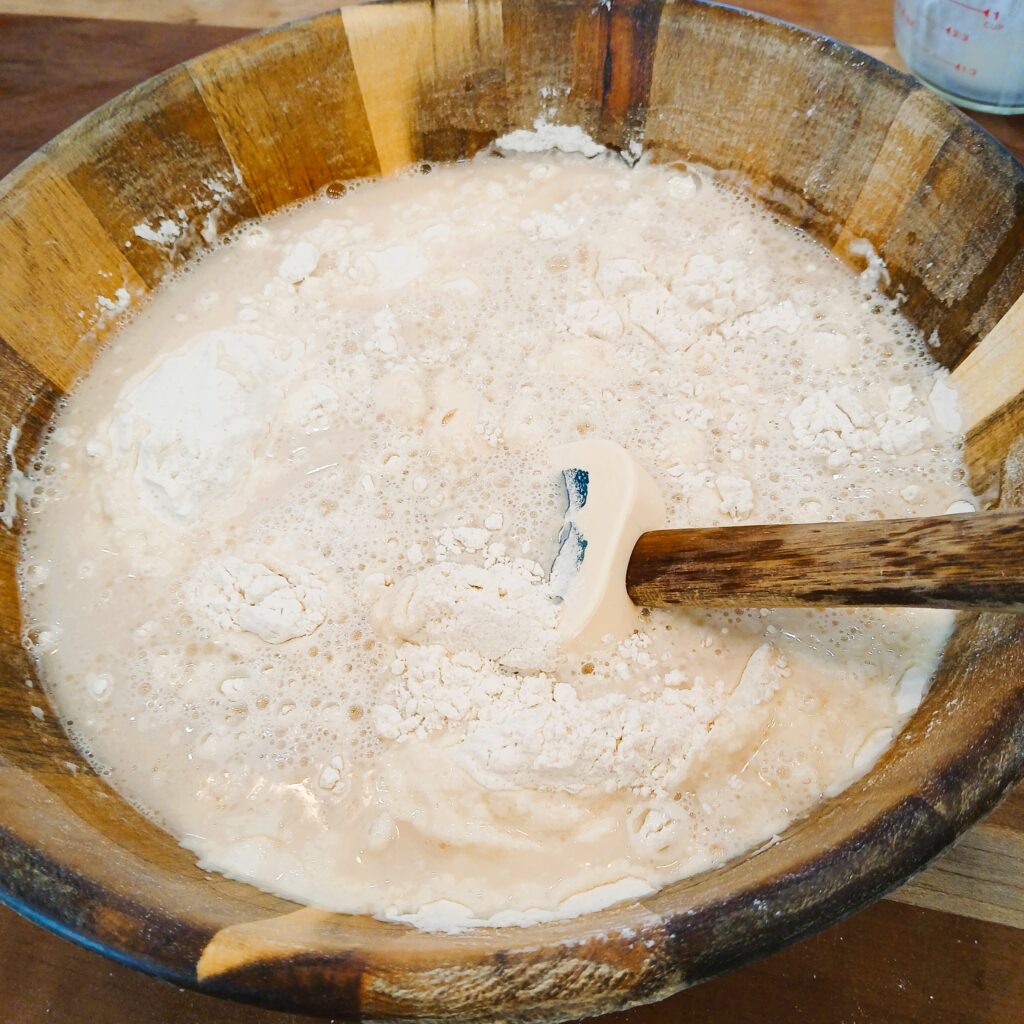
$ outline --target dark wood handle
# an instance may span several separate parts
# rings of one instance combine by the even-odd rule
[[[896,605],[1024,611],[1024,511],[1013,510],[913,519],[651,531],[640,536],[627,567],[627,592],[636,605],[734,606],[739,607]]]

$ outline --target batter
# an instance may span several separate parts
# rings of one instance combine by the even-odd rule
[[[573,602],[551,575],[565,504],[552,448],[598,438],[626,450],[655,482],[668,526],[902,517],[969,509],[955,393],[920,338],[889,302],[815,244],[695,169],[626,165],[575,130],[516,133],[476,160],[350,188],[248,226],[167,285],[114,339],[60,412],[33,474],[21,573],[27,641],[68,734],[112,785],[195,853],[201,865],[308,904],[446,929],[574,916],[714,866],[765,842],[869,769],[919,704],[951,628],[952,615],[933,611],[637,611],[627,627],[570,644],[561,625]]]

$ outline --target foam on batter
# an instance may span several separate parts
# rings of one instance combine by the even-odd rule
[[[28,646],[69,735],[116,788],[194,851],[202,865],[306,903],[444,928],[553,919],[640,895],[758,846],[872,766],[921,700],[953,619],[937,611],[642,611],[628,628],[567,648],[549,575],[565,506],[551,448],[599,437],[626,448],[656,483],[669,527],[931,515],[972,498],[964,483],[955,393],[898,310],[809,240],[697,170],[625,164],[567,133],[563,153],[494,155],[347,190],[250,225],[166,286],[116,337],[63,408],[32,472],[21,574]]]

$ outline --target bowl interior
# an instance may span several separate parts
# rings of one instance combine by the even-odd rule
[[[1024,293],[1024,170],[980,128],[905,77],[847,47],[776,22],[701,2],[412,0],[347,8],[215,50],[136,88],[69,129],[0,183],[0,423],[16,465],[25,466],[60,396],[85,372],[116,319],[219,232],[346,179],[387,173],[419,160],[459,159],[537,118],[580,125],[606,146],[713,166],[856,266],[849,243],[867,238],[884,259],[908,316],[934,339],[936,359],[951,369],[961,365]],[[122,801],[86,765],[59,729],[23,650],[15,573],[18,524],[0,533],[0,898],[74,938],[183,984],[292,1009],[369,1016],[561,1019],[647,1001],[763,954],[851,911],[900,882],[988,809],[1020,772],[1024,757],[1023,621],[1011,616],[963,615],[928,698],[904,734],[868,776],[791,828],[771,847],[644,899],[557,924],[447,936],[310,910],[199,870],[188,853]],[[973,373],[967,453],[976,491],[1007,507],[1024,497],[1019,440],[1023,403],[1014,387],[989,388],[998,366]],[[151,243],[134,231],[180,212],[184,229],[171,245]],[[1024,350],[1023,335],[1002,345]]]

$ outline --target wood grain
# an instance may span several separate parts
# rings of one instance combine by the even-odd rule
[[[926,92],[916,90],[906,98],[887,130],[884,140],[833,247],[837,254],[849,259],[849,244],[868,238],[886,238],[904,214],[908,203],[912,202],[916,187],[907,188],[925,176],[945,143],[945,136],[933,121],[935,108]]]
[[[972,830],[953,849],[922,874],[899,888],[889,897],[897,902],[943,910],[953,914],[1024,929],[1024,878],[1020,869],[1024,861],[1024,835],[1016,828],[1002,828],[992,824]]]
[[[326,0],[140,0],[128,5],[121,0],[44,0],[0,0],[0,13],[31,15],[43,13],[64,18],[87,18],[129,20],[152,23],[200,23],[208,25],[260,28],[318,14],[324,10]],[[852,6],[839,0],[823,3],[819,0],[756,0],[738,5],[863,45],[887,45],[891,43],[891,11],[883,1]],[[353,0],[338,0],[330,6],[339,7],[349,5]]]
[[[1015,402],[1024,391],[1024,355],[1019,341],[1024,332],[1024,297],[1021,297],[987,336],[982,344],[976,347],[955,370],[952,376],[960,397],[965,430],[974,430],[1009,404]]]
[[[106,233],[149,288],[158,285],[166,273],[178,269],[240,223],[257,216],[257,210],[203,100],[186,68],[176,68],[140,87],[130,108],[103,109],[75,124],[60,143],[45,148],[51,164],[80,195]],[[131,131],[118,131],[120,121],[131,120]],[[170,225],[174,237],[164,239],[166,225]]]
[[[187,67],[258,210],[262,214],[308,196],[332,183],[378,175],[380,168],[342,19],[339,14],[329,14],[297,26],[291,32],[251,36],[237,43],[231,52],[215,51],[190,61]],[[315,45],[320,63],[314,75],[308,63],[308,52]]]
[[[635,544],[627,569],[626,588],[634,603],[647,606],[758,607],[908,606],[1024,612],[1024,513],[1010,510],[911,519],[665,530],[644,533]]]
[[[790,76],[785,69],[795,48],[803,45],[783,26],[768,26],[756,36],[728,38],[727,27],[733,16],[724,10],[709,8],[705,17],[691,17],[686,5],[672,4],[663,9],[653,72],[645,145],[656,153],[691,160],[728,171],[730,177],[831,247],[855,205],[892,122],[907,98],[899,81],[849,72],[841,54],[822,49],[821,59],[799,76]],[[813,182],[828,181],[829,187],[811,198]],[[748,143],[753,134],[760,138],[756,148]],[[777,88],[783,78],[789,87]]]
[[[922,872],[890,894],[888,899],[998,924],[1024,929],[1024,787],[1018,787],[991,815],[973,828]]]
[[[824,3],[819,0],[749,0],[738,6],[805,27],[859,47],[892,45],[892,5],[885,1],[854,4],[834,0]]]
[[[420,160],[458,159],[478,151],[504,130],[507,120],[501,3],[484,1],[471,8],[458,0],[439,0],[382,7],[349,6],[341,12],[382,172],[387,173]]]
[[[521,0],[502,5],[506,59],[506,81],[510,124],[530,126],[541,116],[554,123],[578,124],[595,137],[600,136],[600,118],[607,39],[608,10],[598,5],[592,13],[584,6],[568,2],[549,3],[544,0]]]
[[[55,20],[47,17],[0,15],[0,169],[0,177],[52,139],[59,132],[126,90],[186,59],[238,38],[245,30],[192,25],[161,25],[130,21],[113,22],[84,19]],[[123,14],[132,8],[118,3]],[[41,5],[33,4],[35,13]]]
[[[423,156],[422,147],[417,144],[417,97],[425,82],[431,81],[433,69],[433,21],[429,3],[416,3],[383,8],[380,12],[363,6],[348,7],[342,16],[382,174],[386,174],[409,165]]]
[[[590,1019],[596,1024],[793,1024],[796,1020],[815,1024],[921,1024],[1016,1024],[1024,993],[1024,932],[933,911],[883,902],[828,930],[774,956],[653,1005]],[[59,939],[0,907],[0,990],[4,995],[5,1024],[72,1024],[101,1021],[116,1024],[310,1024],[323,1018],[292,1015],[211,998],[140,974]]]
[[[340,7],[354,0],[270,0],[135,0],[131,4],[121,0],[0,0],[0,13],[27,15],[43,14],[64,19],[90,18],[156,24],[196,24],[257,29],[319,14],[330,7]]]
[[[102,339],[116,326],[118,313],[126,312],[148,289],[73,186],[44,158],[37,158],[5,180],[10,190],[0,196],[0,279],[0,337],[26,361],[41,371],[56,388],[65,390],[88,369]]]
[[[248,28],[259,28],[322,10],[325,4],[294,0],[275,3],[268,0],[188,0],[126,5],[118,0],[48,0],[44,8],[53,14],[72,14],[61,18],[38,17],[43,6],[35,0],[0,0],[0,89],[5,115],[0,121],[0,175],[6,172],[68,125],[126,89],[183,60],[238,38]],[[742,6],[817,29],[856,46],[905,71],[892,44],[890,6],[883,0],[853,7],[836,0],[752,0]],[[1000,117],[974,112],[972,116],[1019,156],[1024,156],[1024,116]],[[449,2],[442,16],[468,19],[464,5]],[[350,7],[349,1],[332,5]]]

